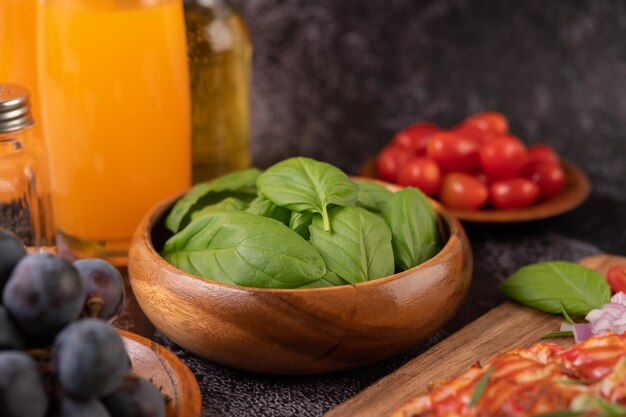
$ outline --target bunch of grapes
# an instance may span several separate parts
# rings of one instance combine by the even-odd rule
[[[60,258],[49,254],[27,254],[21,243],[11,233],[0,231],[0,417],[165,417],[165,400],[159,390],[149,381],[130,375],[131,365],[121,337],[107,322],[119,314],[123,301],[123,280],[117,269],[105,261],[97,259],[81,260],[71,264]]]

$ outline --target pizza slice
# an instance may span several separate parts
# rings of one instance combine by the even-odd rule
[[[474,366],[461,375],[435,386],[427,393],[404,404],[396,410],[392,417],[523,417],[552,415],[564,415],[574,417],[626,416],[626,335],[606,334],[595,336],[568,349],[564,349],[552,343],[538,343],[527,349],[516,349],[499,355],[483,366]]]

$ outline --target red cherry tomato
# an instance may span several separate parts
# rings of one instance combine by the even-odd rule
[[[480,173],[475,176],[481,183],[482,183],[488,186],[490,184],[490,180],[487,175],[483,174],[485,173]]]
[[[406,128],[396,133],[391,143],[404,146],[412,149],[419,155],[424,155],[426,152],[426,145],[433,133],[437,132],[439,128],[433,124],[429,123],[417,123]]]
[[[612,289],[614,293],[621,292],[626,292],[626,265],[617,265],[610,268],[607,272],[606,276],[608,282]]]
[[[391,144],[387,146],[378,154],[377,161],[377,173],[380,178],[387,181],[395,182],[398,174],[401,168],[414,154],[412,149],[403,146]]]
[[[409,160],[399,171],[397,179],[397,183],[401,185],[414,187],[418,188],[427,195],[432,196],[438,192],[442,181],[440,169],[436,162],[430,158],[424,157],[416,157]]]
[[[527,149],[528,159],[528,164],[543,162],[558,164],[560,163],[559,156],[553,148],[548,145],[541,144],[531,146]]]
[[[508,122],[506,118],[502,113],[492,111],[475,114],[465,119],[462,123],[463,126],[468,126],[476,128],[480,130],[504,134],[508,133]]]
[[[449,132],[440,132],[433,135],[427,145],[427,155],[436,161],[443,172],[457,171],[473,173],[478,171],[480,166],[479,159],[479,146],[476,140],[465,136]]]
[[[563,188],[565,180],[564,172],[560,165],[554,163],[544,162],[539,162],[537,163],[531,163],[526,166],[523,171],[524,177],[534,182],[539,188],[539,199],[544,200],[549,198],[559,193]]]
[[[478,209],[485,205],[488,199],[488,189],[480,180],[473,176],[465,173],[454,172],[448,174],[444,177],[439,196],[440,199],[445,206],[455,209],[466,210],[473,210]]]
[[[481,165],[485,173],[490,176],[503,179],[512,178],[518,175],[526,163],[527,159],[527,154],[524,144],[518,139],[512,136],[507,135],[503,135],[486,143],[480,150],[480,159]]]
[[[539,189],[536,184],[529,180],[521,178],[493,182],[490,186],[490,202],[495,208],[502,209],[508,209],[525,207],[533,203],[537,198],[539,194]]]
[[[471,138],[477,141],[481,146],[485,142],[486,136],[492,135],[492,133],[477,128],[472,126],[466,125],[460,124],[462,125],[457,126],[450,130],[450,132]]]
[[[507,134],[498,133],[492,132],[484,132],[482,139],[484,145],[485,144],[489,143],[496,139],[498,139],[504,137],[509,138],[514,136]]]

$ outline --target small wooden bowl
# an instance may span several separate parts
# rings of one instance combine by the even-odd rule
[[[122,330],[117,330],[123,337],[126,350],[131,360],[133,374],[150,380],[171,400],[167,404],[167,417],[200,417],[202,404],[199,386],[193,374],[185,364],[174,354],[157,343],[135,334]]]
[[[588,197],[591,191],[591,183],[583,171],[574,164],[568,161],[562,160],[561,164],[565,175],[565,185],[560,193],[544,201],[539,202],[526,207],[515,209],[497,209],[461,210],[447,209],[451,213],[462,221],[484,223],[510,223],[532,221],[553,217],[570,211],[581,205]],[[369,178],[377,178],[375,157],[365,162],[361,168],[361,176]]]
[[[466,296],[471,281],[472,255],[468,239],[460,223],[438,204],[434,203],[446,238],[445,246],[435,257],[412,269],[387,277],[359,284],[317,289],[260,289],[227,285],[196,277],[178,269],[164,260],[155,248],[161,249],[167,234],[162,221],[178,196],[157,206],[144,218],[135,235],[129,253],[129,274],[134,293],[145,314],[162,333],[184,348],[219,363],[241,369],[274,374],[320,374],[352,368],[378,361],[408,349],[427,338],[444,325],[457,311]],[[388,184],[390,189],[395,190],[395,186]]]

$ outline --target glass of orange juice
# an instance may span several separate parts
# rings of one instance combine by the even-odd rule
[[[191,174],[189,82],[182,0],[39,0],[38,21],[38,69],[43,123],[50,155],[52,196],[59,248],[77,257],[98,256],[123,265],[134,229],[151,206],[162,199],[189,187]]]
[[[36,122],[40,121],[38,106],[39,106],[37,80],[36,61],[36,10],[37,0],[0,0],[0,81],[22,85],[29,90],[34,118]],[[39,122],[35,126],[35,136],[40,137]]]

